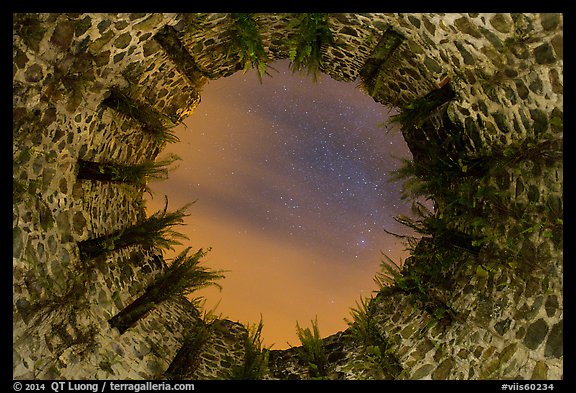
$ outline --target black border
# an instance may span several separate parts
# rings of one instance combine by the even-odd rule
[[[124,12],[136,10],[146,12],[229,12],[239,10],[253,12],[308,12],[312,11],[333,12],[382,12],[383,7],[387,12],[460,12],[465,11],[488,12],[509,12],[513,9],[525,12],[563,12],[564,36],[568,50],[563,59],[569,71],[564,77],[564,89],[569,93],[564,95],[568,108],[574,108],[571,104],[573,88],[572,72],[576,69],[571,57],[571,51],[574,34],[573,13],[568,11],[569,1],[524,2],[513,4],[504,1],[492,2],[481,1],[476,3],[459,1],[438,3],[434,2],[425,3],[400,1],[392,2],[370,1],[364,4],[355,1],[346,5],[337,2],[323,3],[285,1],[281,3],[244,2],[238,1],[233,4],[189,1],[164,1],[135,6],[117,0],[113,2],[100,1],[89,4],[82,2],[61,4],[45,1],[41,2],[25,1],[4,5],[2,15],[3,19],[2,28],[6,30],[2,35],[6,43],[6,54],[11,41],[12,14],[16,12]],[[163,382],[172,385],[183,382],[193,383],[195,392],[211,391],[215,389],[245,389],[268,391],[277,388],[284,388],[308,391],[323,389],[378,389],[388,387],[406,389],[440,389],[444,392],[451,391],[459,392],[471,388],[487,392],[502,391],[502,384],[519,386],[532,383],[553,384],[553,392],[572,390],[576,387],[575,381],[576,367],[573,361],[573,336],[570,332],[576,332],[573,319],[574,287],[571,281],[565,279],[563,309],[569,313],[564,318],[564,381],[487,381],[483,380],[463,381],[404,380],[386,381],[173,381],[149,381],[159,383]],[[14,385],[18,382],[24,385],[32,384],[45,386],[44,392],[52,391],[50,383],[59,381],[42,380],[34,381],[13,380],[9,367],[5,367],[1,385],[8,391],[15,391]],[[575,196],[571,172],[575,165],[564,156],[564,178],[569,180],[563,184],[564,199],[571,202]],[[568,241],[569,246],[564,249],[564,278],[576,278],[572,246]],[[564,204],[564,233],[572,237],[571,226],[575,215],[573,203]],[[571,116],[564,116],[564,128],[569,130],[563,146],[569,149],[574,142],[574,122]],[[5,298],[8,309],[12,309],[12,292],[7,284]],[[7,118],[9,118],[9,90],[5,88]],[[10,233],[8,225],[11,218],[6,208],[6,239]],[[116,380],[115,382],[141,384],[147,381]],[[7,271],[3,276],[8,277],[12,269],[5,260],[4,266]],[[3,146],[7,151],[2,158],[8,161],[10,157],[7,143]],[[82,381],[86,383],[98,383],[100,392],[105,381]],[[1,188],[7,193],[9,179],[6,175],[6,186]],[[9,69],[2,73],[7,79],[11,73]],[[12,314],[5,320],[6,325],[12,321]],[[5,64],[12,64],[12,59],[7,58]],[[13,330],[7,326],[2,330],[8,332]],[[9,357],[9,351],[4,350],[5,357]]]

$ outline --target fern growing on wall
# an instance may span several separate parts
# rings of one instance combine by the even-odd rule
[[[227,56],[238,55],[243,66],[244,72],[251,68],[255,69],[261,82],[263,77],[266,73],[266,70],[269,59],[264,47],[257,25],[251,14],[247,13],[232,13],[230,16],[232,22],[230,29],[230,34],[232,43]]]
[[[361,298],[360,303],[356,302],[356,307],[351,308],[351,312],[352,320],[344,318],[348,325],[350,331],[355,338],[364,346],[368,359],[379,366],[383,370],[387,376],[394,378],[403,370],[398,360],[395,356],[392,347],[386,338],[381,335],[377,326],[378,322],[374,318],[374,314],[372,306],[373,297],[370,298]]]
[[[387,254],[381,253],[386,258],[381,261],[380,266],[380,270],[376,274],[373,280],[379,289],[392,286],[401,279],[402,275],[402,263],[398,264],[391,259]]]
[[[452,261],[455,253],[442,245],[449,245],[463,248],[476,255],[488,252],[493,260],[501,260],[501,266],[516,264],[517,246],[534,233],[539,233],[545,237],[552,237],[556,243],[561,244],[562,235],[561,205],[555,197],[548,201],[537,201],[535,197],[528,201],[512,200],[506,185],[512,173],[520,173],[530,179],[535,168],[553,165],[563,157],[562,140],[548,137],[530,137],[505,146],[494,145],[487,151],[479,151],[475,157],[461,156],[447,157],[440,151],[412,160],[404,160],[398,170],[392,173],[392,181],[403,180],[403,197],[416,200],[422,198],[434,200],[437,208],[434,214],[427,212],[422,204],[416,202],[414,212],[419,218],[415,220],[408,217],[396,217],[396,221],[409,227],[422,235],[431,237],[437,250],[446,250],[440,254]],[[550,220],[544,223],[536,222],[534,216],[539,210],[549,213]],[[505,233],[501,228],[509,228]]]
[[[165,180],[171,168],[169,166],[181,158],[173,154],[162,160],[148,160],[139,164],[131,165],[124,165],[112,163],[106,163],[83,160],[78,160],[78,170],[77,179],[130,183],[142,186],[150,193],[147,183],[151,180]]]
[[[80,259],[84,261],[95,258],[105,253],[117,250],[124,247],[137,244],[149,249],[164,250],[172,250],[173,246],[181,244],[178,239],[186,239],[186,236],[172,229],[172,227],[183,224],[183,220],[187,215],[185,212],[190,205],[190,203],[173,212],[167,212],[168,201],[166,197],[166,203],[164,209],[153,214],[144,220],[132,226],[101,237],[85,240],[78,243],[80,254]]]
[[[291,20],[288,27],[297,29],[297,34],[289,43],[289,57],[291,61],[290,69],[294,72],[301,72],[305,70],[312,77],[314,81],[318,80],[323,65],[321,53],[321,49],[323,45],[329,45],[333,43],[333,36],[328,23],[327,14],[321,13],[301,13]]]
[[[196,324],[192,326],[186,335],[182,346],[164,374],[164,378],[170,380],[177,380],[190,379],[196,369],[201,361],[200,356],[201,350],[212,334],[212,327],[203,320],[199,320]]]
[[[297,322],[296,327],[297,335],[302,345],[303,354],[302,352],[303,359],[308,366],[310,377],[314,379],[324,379],[327,375],[327,357],[323,341],[320,336],[317,319],[312,321],[312,329],[308,328],[301,328]]]
[[[455,98],[455,93],[450,84],[445,84],[444,86],[431,92],[424,96],[416,99],[402,107],[399,114],[395,115],[390,118],[390,123],[400,123],[404,129],[415,128],[420,128],[434,109]]]
[[[110,108],[127,117],[135,120],[143,125],[143,130],[153,136],[159,145],[163,145],[167,143],[179,142],[179,138],[165,125],[176,126],[174,120],[156,110],[150,106],[139,102],[130,97],[129,93],[122,90],[114,86],[108,93],[108,97],[101,104]]]
[[[386,84],[382,75],[386,73],[384,70],[390,61],[392,56],[405,39],[402,35],[390,29],[384,32],[380,40],[374,47],[372,52],[366,61],[359,73],[359,82],[358,87],[372,97],[376,97],[382,88],[386,88]],[[370,37],[367,44],[373,46],[373,37]]]
[[[263,379],[268,369],[269,348],[264,348],[261,335],[263,327],[262,318],[258,324],[250,325],[247,326],[248,331],[246,336],[244,345],[245,351],[244,361],[241,365],[237,365],[233,367],[229,376],[229,379],[236,380],[258,380]]]
[[[208,253],[202,249],[190,256],[188,254],[190,247],[186,247],[172,262],[164,273],[151,284],[147,288],[143,294],[132,303],[108,321],[113,328],[117,328],[122,333],[132,326],[148,312],[159,304],[168,299],[181,296],[182,297],[186,296],[201,288],[212,285],[220,286],[214,281],[224,277],[221,271],[214,271],[205,267],[200,265],[200,260]]]

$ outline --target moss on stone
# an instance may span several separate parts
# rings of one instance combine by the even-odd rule
[[[407,104],[429,92],[444,74],[460,73],[455,85],[457,103],[446,104],[451,122],[443,121],[441,127],[428,127],[424,145],[428,150],[445,142],[439,157],[449,154],[466,176],[470,176],[468,158],[500,159],[498,145],[515,147],[520,154],[510,161],[499,161],[503,171],[490,172],[489,185],[503,194],[475,198],[448,221],[451,225],[490,232],[490,241],[482,241],[482,266],[474,266],[475,257],[457,255],[448,269],[429,263],[429,272],[440,272],[436,278],[419,283],[445,303],[425,303],[399,290],[382,291],[376,303],[378,330],[389,335],[404,371],[394,377],[429,377],[446,378],[461,378],[461,369],[466,369],[468,378],[558,378],[562,363],[562,323],[557,321],[561,311],[558,297],[560,261],[557,256],[562,244],[561,153],[544,145],[514,145],[528,135],[560,137],[563,126],[561,61],[562,51],[561,15],[495,14],[482,18],[475,14],[447,18],[443,15],[337,14],[329,17],[342,35],[368,43],[368,35],[394,27],[405,33],[409,42],[394,54],[381,76],[377,100]],[[218,75],[229,75],[236,68],[221,64],[219,45],[226,43],[228,15],[191,16],[191,27],[175,20],[184,16],[104,14],[97,16],[78,14],[16,14],[14,20],[14,134],[22,147],[14,150],[15,210],[19,227],[14,229],[15,267],[24,263],[20,257],[28,257],[39,265],[33,271],[15,274],[15,322],[24,321],[27,330],[16,324],[15,349],[15,377],[61,376],[68,379],[83,378],[88,374],[114,372],[115,377],[145,378],[156,376],[170,356],[188,313],[175,308],[159,309],[141,328],[147,343],[132,352],[142,340],[140,331],[113,342],[126,350],[122,365],[113,366],[101,348],[83,358],[84,344],[62,353],[65,347],[88,335],[79,312],[66,320],[67,327],[49,319],[38,324],[30,323],[36,303],[67,292],[59,284],[74,276],[69,270],[78,263],[78,249],[75,243],[93,230],[106,232],[110,225],[125,227],[127,218],[107,217],[107,221],[89,220],[83,209],[100,209],[111,201],[77,185],[71,168],[50,165],[50,157],[26,151],[23,146],[84,157],[97,151],[87,141],[102,132],[102,143],[109,143],[108,124],[82,105],[87,99],[94,103],[127,63],[139,63],[142,52],[150,58],[166,53],[151,37],[167,23],[178,22],[178,38],[194,36],[182,46]],[[81,277],[87,284],[71,293],[76,301],[83,296],[91,301],[90,317],[103,318],[141,294],[142,278],[157,275],[163,268],[143,259],[143,268],[137,268],[140,258],[128,267],[120,265],[126,261],[113,254],[103,258]],[[210,378],[219,377],[242,358],[242,340],[232,326],[224,324],[218,340],[209,343],[212,352],[204,354],[199,375]],[[328,355],[328,362],[340,370],[328,373],[332,379],[381,375],[365,361],[365,353],[337,344]],[[350,78],[356,65],[351,59],[366,58],[367,53],[351,46],[341,46],[322,55],[336,64],[330,75]],[[189,105],[189,99],[163,85],[150,100],[154,108],[174,108]],[[425,332],[420,330],[437,312],[439,304],[449,304],[462,309],[451,324]],[[276,374],[282,378],[305,378],[306,366],[287,356],[277,356]],[[135,155],[139,141],[128,146],[114,138],[114,146],[97,154],[116,158]],[[166,76],[158,67],[146,68],[133,79],[147,88]],[[287,48],[285,30],[277,30],[268,51],[278,54]],[[418,341],[421,332],[432,344],[445,343],[448,349],[434,353],[435,364],[422,364],[430,352],[430,342]],[[493,337],[491,327],[512,341],[500,350],[489,344]],[[73,71],[80,78],[57,79],[54,70],[67,68],[73,58]],[[500,280],[502,271],[526,261],[524,269],[505,270],[516,274],[509,280]],[[46,370],[55,357],[70,362],[51,373]],[[460,48],[451,41],[465,37],[482,44],[477,51],[460,39]],[[135,203],[123,198],[112,206],[123,212]],[[122,122],[122,136],[131,135],[136,122]],[[546,280],[532,268],[547,259]],[[33,197],[39,191],[51,205],[43,209]],[[103,348],[109,348],[108,331],[96,336]],[[506,242],[506,253],[498,254],[491,248]],[[445,357],[457,352],[458,369]],[[71,306],[71,298],[59,297],[60,305]],[[155,157],[161,147],[157,145],[145,153]],[[468,218],[495,219],[487,225]],[[61,331],[56,336],[44,333],[53,327]],[[94,54],[93,60],[80,56],[86,50]],[[464,124],[441,134],[451,123]],[[464,324],[468,315],[475,319],[476,324]],[[360,357],[347,364],[350,352]],[[435,115],[427,119],[428,125],[439,120]],[[546,362],[537,357],[543,347]],[[136,92],[140,86],[131,86],[128,93]],[[152,342],[160,346],[150,352]],[[32,369],[45,367],[40,374]],[[22,354],[33,351],[33,358]],[[34,365],[34,358],[45,359]],[[528,282],[525,292],[521,282]]]
[[[537,349],[542,342],[543,342],[549,331],[549,328],[544,319],[540,318],[534,322],[529,325],[527,330],[526,335],[523,340],[524,345],[533,350]]]
[[[449,378],[450,373],[454,365],[454,360],[450,358],[448,358],[441,362],[432,374],[432,379],[440,380],[444,380]]]
[[[538,361],[534,367],[530,379],[535,380],[547,380],[548,369],[548,365],[543,361]]]
[[[430,364],[424,364],[414,371],[414,372],[410,377],[410,379],[421,379],[427,376],[431,373],[434,368],[434,365]]]
[[[563,356],[563,320],[561,320],[551,328],[545,348],[545,356],[550,357],[559,358]]]
[[[41,22],[38,15],[33,13],[27,13],[23,14],[14,14],[14,25],[19,36],[27,46],[31,48],[34,52],[38,52],[40,48],[40,43],[44,37],[47,28]]]

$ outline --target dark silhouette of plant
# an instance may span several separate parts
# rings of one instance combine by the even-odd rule
[[[455,98],[455,93],[450,84],[446,84],[438,89],[432,91],[426,95],[416,99],[400,108],[400,112],[396,115],[390,117],[389,123],[400,123],[403,129],[416,128],[420,128],[434,109]]]
[[[229,51],[228,56],[239,55],[245,73],[250,68],[256,69],[260,82],[262,82],[262,76],[267,73],[266,70],[269,59],[264,47],[257,25],[250,13],[233,13],[230,15],[232,22],[230,30],[232,44]]]
[[[198,311],[198,318],[197,323],[193,324],[185,336],[183,344],[177,354],[164,374],[164,379],[178,380],[193,379],[194,373],[200,364],[201,360],[200,354],[203,347],[210,338],[218,322],[226,318],[220,313],[216,315],[216,310],[219,304],[219,301],[210,309],[206,309],[206,299],[202,297],[198,297],[192,298],[188,296],[188,300],[191,302],[194,309]]]
[[[428,299],[428,294],[424,285],[424,281],[418,271],[413,269],[406,269],[404,264],[402,268],[386,255],[382,255],[387,259],[381,261],[380,270],[374,277],[374,281],[378,286],[380,290],[387,288],[397,288],[407,293],[416,294],[419,299]],[[414,244],[418,246],[419,242]],[[412,254],[411,258],[415,256]]]
[[[323,45],[329,45],[333,43],[333,36],[328,23],[327,14],[321,13],[301,13],[291,20],[288,27],[297,29],[297,33],[293,39],[289,41],[289,57],[291,61],[290,69],[294,72],[306,70],[308,75],[312,76],[313,80],[317,81],[320,75],[320,71],[323,65],[321,55],[321,49]]]
[[[451,217],[438,213],[433,213],[419,201],[412,204],[412,211],[417,218],[400,215],[393,218],[398,222],[410,228],[420,235],[427,236],[438,246],[444,246],[462,249],[472,254],[477,255],[480,247],[472,245],[475,239],[470,235],[449,226]],[[396,234],[386,231],[388,234],[396,235]]]
[[[164,378],[168,380],[180,380],[191,379],[192,375],[199,365],[200,361],[200,352],[212,333],[212,326],[201,320],[192,327],[186,336],[182,346],[164,374]]]
[[[562,223],[554,218],[543,225],[535,220],[534,215],[539,211],[551,212],[545,203],[531,201],[527,203],[512,200],[507,190],[500,190],[499,181],[506,183],[511,173],[518,171],[529,178],[533,171],[543,166],[551,166],[563,157],[562,140],[540,136],[527,138],[521,141],[505,146],[493,145],[489,151],[482,151],[475,158],[444,158],[439,151],[429,156],[439,157],[434,159],[403,160],[399,169],[392,173],[392,181],[403,180],[403,198],[424,198],[435,201],[437,219],[424,218],[416,221],[400,216],[397,220],[422,234],[435,235],[435,241],[446,241],[450,233],[443,229],[463,228],[468,235],[464,236],[457,234],[457,244],[471,251],[490,248],[490,254],[495,258],[506,260],[503,264],[511,265],[513,258],[519,252],[514,245],[522,243],[524,238],[535,232],[539,232],[547,238],[555,234],[554,239],[559,242]],[[501,228],[512,226],[512,230],[504,234]],[[555,211],[561,211],[561,207],[555,202]],[[557,212],[550,216],[559,217]]]
[[[303,359],[306,363],[308,365],[310,377],[314,379],[321,379],[327,376],[327,354],[326,356],[323,340],[321,339],[317,323],[317,319],[312,321],[312,330],[309,328],[301,328],[297,322],[296,327],[297,335],[302,345],[303,353]]]
[[[178,33],[174,27],[169,25],[166,25],[155,34],[154,38],[164,49],[166,54],[172,59],[174,63],[188,80],[196,89],[200,90],[204,84],[207,78],[213,79],[213,75],[201,68],[187,50],[181,41],[178,37]]]
[[[437,197],[441,197],[446,200],[450,200],[458,196],[454,192],[461,188],[466,187],[470,184],[486,174],[487,170],[483,165],[483,159],[453,159],[444,155],[440,152],[435,152],[433,160],[412,160],[400,158],[401,162],[400,166],[395,170],[391,172],[391,176],[389,181],[403,181],[402,199],[415,199],[422,197],[429,199],[437,199]]]
[[[13,16],[13,20],[14,28],[17,34],[29,48],[36,52],[39,50],[39,44],[45,34],[46,29],[40,19],[39,15],[35,13],[15,13]]]
[[[369,95],[374,96],[384,85],[383,79],[380,75],[380,71],[384,65],[388,62],[392,55],[404,40],[404,37],[400,34],[390,29],[388,29],[382,36],[380,40],[375,46],[372,52],[365,63],[359,74],[359,82],[358,87]],[[373,43],[373,38],[371,38],[371,42],[367,43],[369,44]]]
[[[144,293],[132,303],[121,311],[109,321],[110,325],[118,330],[122,333],[132,326],[149,311],[165,300],[179,296],[184,297],[201,288],[212,285],[221,286],[213,281],[224,277],[221,271],[214,271],[200,265],[200,260],[208,253],[201,249],[191,256],[187,255],[191,247],[186,247],[172,262],[163,274],[147,287]]]
[[[380,270],[376,274],[373,280],[380,289],[393,286],[402,276],[402,266],[393,261],[390,257],[383,253],[382,254],[386,260],[381,260],[380,266]]]
[[[229,379],[236,380],[259,380],[264,378],[268,368],[268,364],[269,348],[263,348],[261,334],[263,326],[262,318],[259,323],[254,325],[250,325],[247,327],[248,331],[245,341],[245,355],[243,364],[241,365],[234,366],[230,374]]]
[[[146,191],[151,192],[146,183],[152,180],[163,180],[168,177],[168,173],[172,168],[168,167],[181,158],[172,153],[168,158],[161,160],[148,160],[140,164],[130,165],[96,162],[84,160],[78,160],[78,179],[118,182],[130,183],[142,186]]]
[[[166,197],[166,203],[164,209],[153,214],[146,219],[132,226],[104,236],[79,242],[80,258],[85,261],[96,257],[108,252],[120,249],[127,246],[138,244],[144,248],[160,250],[172,250],[174,245],[178,245],[182,244],[176,239],[187,239],[186,236],[173,230],[172,227],[176,225],[182,225],[186,210],[190,205],[190,203],[173,212],[167,212],[168,201]]]
[[[527,138],[519,142],[504,146],[492,145],[489,151],[481,151],[475,156],[451,156],[447,154],[439,147],[429,143],[422,146],[427,154],[418,153],[419,158],[413,160],[401,159],[401,165],[397,170],[392,172],[392,181],[404,180],[405,192],[403,197],[414,197],[423,196],[429,198],[434,195],[450,199],[457,195],[449,192],[456,188],[469,187],[470,183],[487,177],[500,175],[501,171],[506,171],[511,167],[517,167],[522,163],[529,161],[535,164],[541,163],[548,165],[561,159],[563,155],[562,139],[537,137],[535,138]]]
[[[402,368],[398,360],[394,355],[393,349],[386,338],[381,335],[377,327],[377,323],[373,316],[373,310],[371,306],[373,298],[361,298],[360,303],[356,302],[356,308],[351,308],[352,320],[345,319],[353,336],[364,346],[368,357],[372,362],[376,364],[384,371],[386,375],[393,378],[401,372]]]
[[[477,243],[478,239],[449,226],[451,220],[449,216],[438,213],[431,213],[422,203],[413,203],[413,212],[417,218],[412,218],[404,216],[395,217],[396,221],[408,227],[422,237],[404,235],[400,235],[384,230],[388,233],[406,240],[410,256],[403,264],[402,269],[387,257],[388,263],[382,261],[382,272],[376,275],[375,280],[381,287],[388,286],[399,289],[413,296],[415,304],[429,312],[436,319],[444,319],[451,321],[456,314],[435,294],[440,290],[450,291],[452,284],[451,278],[455,269],[459,266],[466,256],[477,258],[482,247]]]
[[[109,91],[108,96],[101,104],[106,106],[132,119],[134,119],[143,125],[143,130],[153,136],[156,141],[161,145],[177,142],[180,140],[164,123],[174,126],[176,125],[173,120],[148,105],[140,103],[133,99],[129,95],[118,88],[114,87]]]
[[[452,248],[439,248],[433,244],[429,238],[422,238],[409,248],[411,256],[407,259],[401,267],[384,254],[388,262],[381,260],[381,271],[375,276],[374,280],[379,287],[380,293],[385,287],[394,290],[399,290],[410,295],[414,305],[425,310],[437,321],[443,320],[450,322],[456,317],[456,313],[443,301],[435,294],[439,288],[449,289],[451,284],[450,280],[452,276],[450,270],[454,265],[461,261],[462,251]],[[365,326],[361,331],[368,331]]]
[[[347,323],[352,334],[364,344],[369,345],[372,331],[375,327],[375,322],[372,318],[372,313],[370,305],[373,298],[369,298],[360,298],[360,303],[356,302],[356,307],[350,309],[352,320],[345,318],[344,319]]]

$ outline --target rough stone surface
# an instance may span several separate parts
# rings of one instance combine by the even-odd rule
[[[527,347],[531,349],[535,349],[542,343],[549,331],[549,327],[543,319],[539,319],[531,324],[528,328],[526,335],[524,339],[524,343]]]
[[[553,357],[558,358],[562,357],[563,353],[563,321],[560,321],[559,323],[553,326],[547,340],[545,350],[545,355],[548,357]]]
[[[108,252],[90,261],[81,260],[77,243],[123,230],[143,219],[142,188],[136,185],[77,179],[78,160],[134,165],[155,159],[165,145],[149,128],[152,121],[165,131],[179,123],[200,104],[200,87],[209,79],[225,77],[241,69],[240,58],[230,36],[230,14],[210,14],[42,14],[14,14],[13,39],[13,274],[13,379],[161,379],[199,319],[196,310],[188,300],[176,298],[157,305],[122,335],[107,322],[140,296],[167,267],[152,251],[136,245]],[[386,340],[388,357],[384,361],[347,330],[323,339],[327,353],[327,379],[563,379],[562,226],[548,227],[562,216],[563,169],[561,161],[540,163],[524,160],[506,165],[480,185],[503,200],[499,209],[520,212],[506,223],[490,228],[494,245],[505,247],[509,257],[502,266],[493,266],[491,255],[458,256],[458,268],[446,272],[450,290],[438,284],[433,294],[454,312],[453,320],[437,319],[443,310],[416,302],[413,296],[398,290],[382,290],[370,304],[379,335]],[[379,103],[402,108],[449,83],[456,97],[428,113],[420,133],[425,147],[440,147],[447,157],[485,157],[535,139],[563,138],[563,16],[559,14],[370,14],[330,13],[327,20],[336,42],[321,47],[322,71],[334,79],[352,82],[365,73],[377,45],[387,33],[404,37],[388,58],[368,67],[374,71],[360,86]],[[247,327],[231,321],[219,320],[217,329],[195,356],[194,379],[222,379],[245,360]],[[289,57],[290,41],[297,33],[291,22],[295,14],[254,14],[264,47],[271,61]],[[310,379],[309,367],[302,359],[302,346],[283,351],[271,351],[266,379]],[[146,122],[103,104],[113,88],[122,91],[135,106],[150,108],[155,117]],[[188,54],[186,64],[167,53],[154,36],[168,25],[174,29],[174,36]],[[468,234],[479,230],[464,220],[451,224]],[[192,62],[197,68],[194,75],[186,71]],[[485,213],[486,220],[502,212]],[[406,134],[408,143],[418,138]]]

